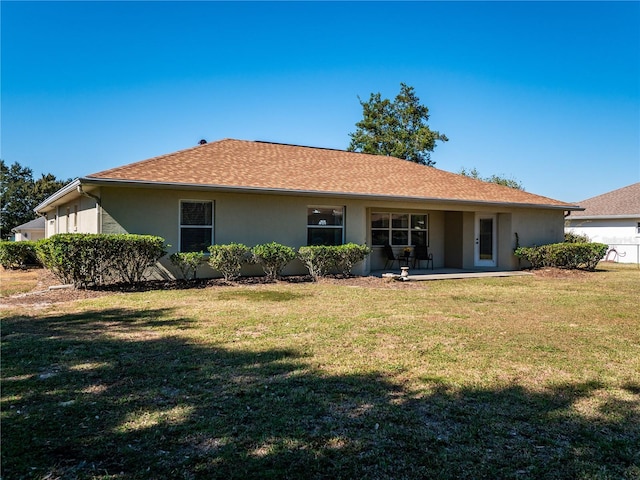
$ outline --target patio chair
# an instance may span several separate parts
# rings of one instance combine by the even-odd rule
[[[394,254],[393,250],[390,244],[386,244],[384,247],[384,253],[386,257],[385,267],[383,268],[387,269],[389,264],[393,267],[394,262],[398,261],[398,269],[400,266],[400,258]]]
[[[414,259],[413,266],[415,269],[417,263],[419,269],[420,266],[420,261],[427,261],[427,268],[429,268],[429,264],[431,264],[431,269],[434,270],[433,261],[433,254],[428,252],[428,246],[416,246],[414,249]]]

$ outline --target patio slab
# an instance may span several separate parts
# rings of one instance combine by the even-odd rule
[[[532,273],[523,271],[486,271],[488,270],[477,271],[466,269],[460,269],[445,268],[432,270],[422,269],[418,269],[410,270],[408,275],[405,281],[426,281],[473,278],[496,277],[527,276],[533,275]],[[386,276],[401,277],[398,271],[382,270],[371,272],[371,275],[378,276]]]

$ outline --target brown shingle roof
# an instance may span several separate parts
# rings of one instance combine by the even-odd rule
[[[396,158],[335,150],[262,142],[225,139],[89,175],[85,179],[131,182],[150,182],[154,183],[297,192],[365,196],[422,198],[448,201],[481,202],[534,205],[558,208],[573,206],[567,203],[491,183],[484,182]]]
[[[607,193],[590,198],[580,202],[579,205],[585,209],[584,211],[574,212],[570,216],[622,216],[629,215],[635,217],[640,215],[640,182]]]

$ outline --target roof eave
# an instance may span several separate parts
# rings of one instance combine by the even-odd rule
[[[545,204],[475,200],[469,199],[452,199],[432,197],[388,195],[351,192],[336,192],[316,190],[294,190],[290,189],[244,186],[234,186],[214,184],[197,184],[173,182],[161,182],[138,180],[130,180],[84,177],[77,180],[79,184],[135,186],[154,188],[172,188],[206,190],[213,190],[232,193],[244,192],[257,193],[269,193],[283,195],[324,196],[357,199],[371,199],[418,202],[434,202],[448,204],[466,205],[479,204],[487,206],[493,206],[527,208],[540,208],[567,211],[585,210],[579,206],[562,204],[558,205]]]
[[[54,203],[67,195],[72,192],[77,191],[77,187],[81,184],[81,179],[76,179],[59,190],[46,199],[40,204],[33,208],[34,212],[39,213],[47,211],[48,207]]]

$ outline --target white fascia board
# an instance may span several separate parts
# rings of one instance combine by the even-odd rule
[[[571,220],[608,220],[621,219],[640,220],[640,214],[626,214],[624,215],[582,215],[570,216],[566,219]]]

